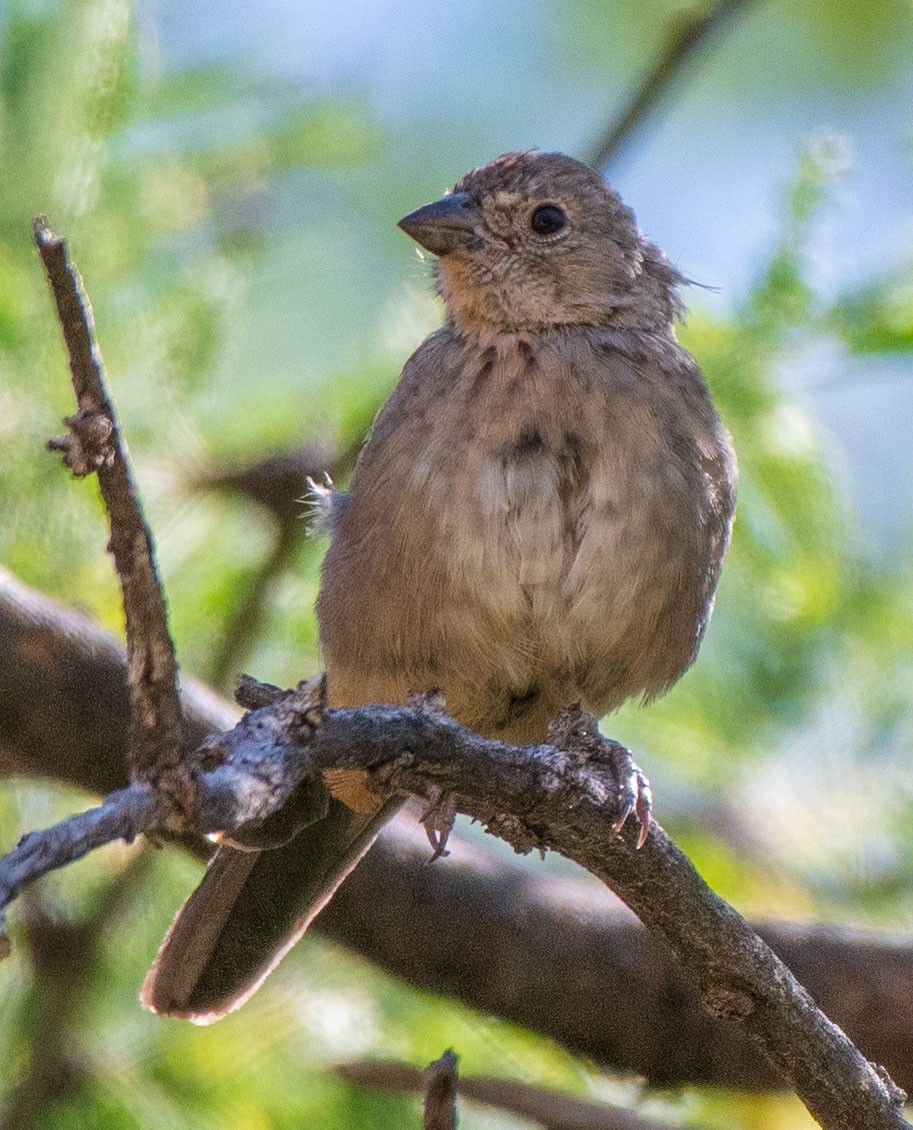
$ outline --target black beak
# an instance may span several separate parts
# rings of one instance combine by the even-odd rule
[[[453,193],[414,211],[399,221],[398,226],[423,247],[437,256],[444,256],[459,247],[470,246],[478,242],[476,227],[481,218],[468,193]]]

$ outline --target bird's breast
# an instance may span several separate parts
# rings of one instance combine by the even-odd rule
[[[440,688],[457,717],[484,732],[542,735],[549,712],[578,699],[600,711],[638,693],[657,693],[673,682],[694,656],[715,580],[712,543],[728,520],[712,518],[711,487],[701,464],[701,446],[716,427],[713,412],[667,390],[667,373],[642,373],[613,355],[523,343],[459,351],[446,337],[404,379],[375,426],[327,558],[320,606],[322,638],[331,684],[343,685],[340,668],[359,693],[383,698],[433,686]]]
[[[427,518],[439,528],[435,543],[449,582],[468,615],[501,625],[499,664],[511,668],[528,663],[566,670],[588,663],[588,656],[631,647],[638,625],[656,624],[659,606],[682,581],[682,557],[695,536],[696,510],[663,456],[663,436],[647,403],[564,365],[528,365],[517,373],[519,357],[494,374],[486,388],[454,389],[453,410],[441,414],[428,439],[429,451],[460,453],[429,462],[427,486],[439,475],[448,482],[447,495],[431,486],[425,497],[436,500]]]

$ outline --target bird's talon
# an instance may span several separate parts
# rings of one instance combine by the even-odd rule
[[[635,808],[636,816],[640,825],[640,831],[636,846],[638,850],[644,846],[649,835],[652,823],[652,790],[646,777],[638,768],[637,775],[638,793]]]
[[[420,818],[433,852],[430,863],[449,854],[446,847],[456,817],[455,794],[434,787],[427,805]]]
[[[408,691],[407,696],[407,702],[408,706],[422,713],[438,716],[446,714],[446,706],[443,694],[439,689],[433,688],[423,692]]]
[[[648,779],[634,762],[629,750],[616,742],[610,743],[612,768],[618,785],[620,802],[620,812],[612,827],[614,832],[620,833],[629,817],[633,814],[639,826],[636,848],[640,849],[646,843],[652,822],[652,792]]]

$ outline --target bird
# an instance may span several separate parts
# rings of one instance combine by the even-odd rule
[[[408,703],[416,693],[438,692],[451,716],[481,735],[519,744],[544,742],[551,719],[573,703],[601,717],[630,698],[649,702],[670,688],[694,660],[705,632],[733,523],[736,459],[698,365],[676,338],[675,324],[685,313],[679,289],[688,281],[639,229],[634,214],[598,171],[564,154],[529,150],[507,153],[463,176],[449,193],[399,220],[399,227],[432,256],[445,321],[409,358],[360,455],[348,492],[335,492],[329,502],[330,543],[323,564],[317,612],[329,707]],[[207,1024],[242,1004],[300,936],[369,847],[403,798],[380,799],[352,769],[326,773],[332,797],[326,815],[274,850],[245,850],[223,842],[166,937],[142,990],[143,1004],[155,1011]]]

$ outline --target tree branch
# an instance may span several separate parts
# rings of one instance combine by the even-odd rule
[[[606,889],[594,881],[544,873],[536,868],[512,866],[502,853],[451,838],[451,855],[445,863],[428,867],[428,844],[419,826],[403,817],[389,825],[371,853],[349,878],[317,920],[315,928],[389,972],[435,994],[454,998],[543,1034],[591,1060],[644,1077],[657,1086],[705,1085],[760,1090],[782,1087],[783,1082],[737,1024],[712,1018],[703,1008],[697,986],[688,981],[670,954]],[[755,928],[823,1008],[870,1058],[884,1064],[901,1087],[913,1086],[913,957],[908,936],[840,929],[816,924],[765,923]]]
[[[711,1018],[671,957],[600,884],[507,865],[503,857],[451,838],[451,858],[429,868],[427,841],[414,819],[403,815],[386,828],[380,840],[319,917],[313,928],[426,991],[446,995],[550,1036],[572,1050],[667,1087],[684,1083],[762,1089],[783,1085],[737,1025]],[[0,569],[0,773],[55,779],[99,794],[123,787],[129,709],[123,646],[86,617],[31,590]],[[885,1064],[901,1086],[913,1087],[913,1034],[906,1020],[913,1009],[913,955],[907,938],[814,925],[766,924],[760,933],[825,1009],[873,1059]],[[238,710],[189,677],[184,676],[185,746],[188,753],[208,734],[234,725]]]
[[[751,0],[715,0],[717,2],[678,16],[653,64],[620,113],[593,145],[583,159],[595,168],[602,168],[615,158],[680,78],[686,67],[715,34],[744,8],[748,6]]]
[[[177,665],[167,623],[165,604],[154,559],[152,535],[144,519],[104,383],[102,357],[95,336],[91,310],[76,269],[70,262],[65,241],[54,236],[41,216],[34,222],[34,236],[52,292],[68,354],[78,413],[66,420],[71,430],[65,438],[50,441],[49,447],[62,453],[66,464],[78,478],[95,472],[110,520],[110,548],[121,585],[125,617],[131,700],[130,769],[135,780],[158,780],[184,814],[193,811],[193,791],[181,760],[181,709],[177,691]]]
[[[210,684],[223,690],[231,686],[238,672],[244,668],[264,618],[272,584],[288,569],[308,531],[301,500],[308,478],[319,479],[328,471],[335,476],[341,469],[354,463],[354,455],[348,451],[338,455],[325,444],[317,443],[293,450],[273,453],[243,468],[212,468],[198,478],[193,487],[242,497],[259,506],[270,516],[273,529],[273,542],[263,559],[251,572],[215,646],[206,673]]]
[[[76,861],[96,849],[117,839],[132,842],[140,833],[160,831],[166,828],[171,806],[149,785],[137,784],[109,795],[102,805],[74,815],[46,830],[33,832],[23,836],[15,848],[0,860],[0,931],[4,926],[4,909],[28,886],[42,876]],[[9,953],[5,934],[0,934],[0,957]]]
[[[123,644],[82,613],[59,604],[18,581],[12,574],[0,567],[0,774],[52,778],[102,795],[127,784],[127,761],[131,711],[128,664]],[[231,728],[239,717],[238,709],[189,676],[184,678],[182,760],[211,733]]]
[[[583,755],[551,746],[517,747],[481,738],[445,716],[400,707],[380,706],[321,712],[321,680],[315,680],[248,714],[230,732],[203,744],[198,760],[201,829],[262,834],[292,795],[310,794],[302,810],[304,820],[322,791],[322,771],[331,767],[363,770],[377,792],[405,791],[425,798],[451,794],[454,808],[479,820],[521,852],[546,845],[574,860],[605,881],[673,952],[699,986],[704,1004],[714,1015],[739,1022],[822,1125],[830,1130],[887,1130],[907,1126],[902,1113],[903,1096],[882,1071],[873,1068],[837,1026],[823,1016],[792,975],[734,911],[705,885],[689,862],[654,822],[642,851],[636,849],[637,831],[628,825],[617,835],[618,793],[611,750],[605,748]],[[24,868],[66,855],[55,843],[61,838],[83,850],[93,834],[108,838],[156,829],[157,803],[151,787],[135,786],[107,799],[94,820],[84,814],[44,833],[34,833],[0,865],[2,903],[22,885]],[[282,815],[283,836],[295,811]],[[116,833],[118,809],[123,831]]]

